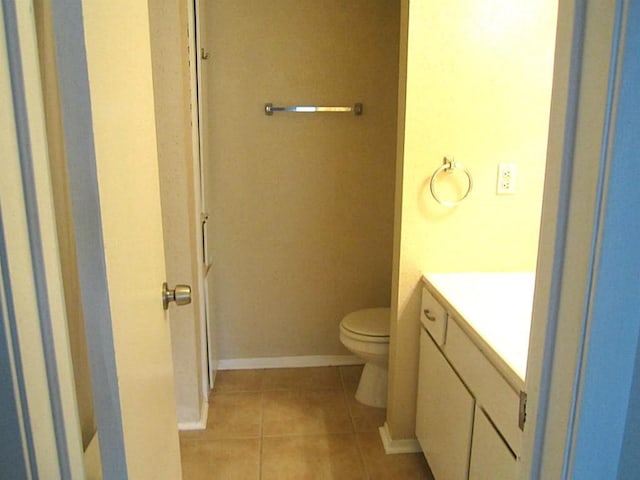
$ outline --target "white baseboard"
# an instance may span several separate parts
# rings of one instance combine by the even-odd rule
[[[201,406],[200,417],[198,421],[192,422],[178,422],[178,430],[182,431],[193,430],[202,430],[206,429],[207,424],[208,412],[208,402],[204,401]]]
[[[310,367],[333,366],[358,365],[365,363],[360,359],[353,355],[320,355],[318,356],[301,356],[279,357],[246,358],[232,359],[222,359],[218,360],[218,370],[250,369],[273,368],[287,368]]]
[[[387,423],[385,420],[384,425],[378,428],[384,448],[386,454],[390,454],[413,453],[422,451],[417,439],[413,438],[392,440]]]

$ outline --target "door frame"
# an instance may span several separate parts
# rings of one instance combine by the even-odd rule
[[[140,264],[129,261],[118,263],[116,249],[108,273],[103,224],[107,194],[100,187],[107,189],[116,183],[99,182],[96,146],[94,132],[100,121],[119,127],[128,122],[105,109],[92,113],[92,101],[105,92],[104,76],[90,84],[88,59],[87,46],[92,44],[103,27],[108,29],[118,23],[104,21],[86,0],[52,0],[52,15],[65,151],[69,174],[72,212],[77,249],[80,289],[85,321],[103,478],[126,478],[138,471],[166,468],[165,474],[175,476],[180,470],[177,418],[165,415],[175,415],[173,384],[170,392],[162,388],[171,374],[168,318],[160,307],[160,286],[165,276],[161,240],[159,198],[154,182],[150,188],[151,193],[129,201],[143,201],[147,211],[137,210],[137,225],[144,224],[147,217],[146,231],[152,231],[157,242],[150,240],[148,245],[136,241],[135,228],[131,228],[131,216],[119,217],[118,225],[128,225],[126,240],[132,246],[153,251],[153,258],[146,257],[149,271],[141,273],[135,280],[153,275],[158,285],[143,285],[141,292],[126,283],[132,276],[132,267]],[[137,43],[130,50],[144,57],[139,60],[140,68],[116,73],[121,78],[141,79],[141,103],[131,109],[139,123],[128,123],[135,128],[140,141],[126,145],[132,149],[120,152],[110,165],[124,165],[124,159],[143,162],[128,171],[139,172],[138,166],[150,166],[144,171],[152,182],[157,173],[151,165],[157,163],[151,85],[151,57],[145,58],[149,26],[147,13],[147,4],[134,8],[140,30],[133,32]],[[138,363],[155,378],[146,385],[163,391],[164,397],[151,404],[148,398],[137,397],[135,392],[144,390],[132,381],[132,375],[141,373],[124,354],[134,352],[150,353],[156,370],[147,370],[150,364]],[[167,435],[163,442],[167,448],[154,451],[163,453],[155,463],[141,463],[153,449],[146,448],[143,425],[153,426],[155,431]],[[148,318],[139,312],[134,315],[136,322],[125,324],[140,332],[133,336],[123,335],[127,305],[137,305],[142,301],[154,307]],[[121,339],[142,339],[140,329],[152,319],[163,320],[149,329],[149,341],[138,346]],[[131,20],[132,10],[123,1],[106,10],[112,15],[128,15]],[[149,422],[147,417],[160,404],[162,414],[155,424]],[[116,351],[114,326],[119,326],[122,350]],[[145,345],[162,345],[162,351],[146,349]],[[117,318],[113,314],[120,306],[124,307]],[[104,142],[102,146],[114,144],[113,140]],[[85,31],[85,21],[89,27],[93,31]],[[133,90],[121,88],[117,93]],[[127,276],[116,274],[125,271]],[[114,282],[110,287],[108,277]],[[127,396],[131,403],[124,403]]]
[[[588,369],[592,359],[591,355],[596,353],[597,348],[604,347],[610,338],[597,338],[591,335],[592,329],[601,322],[600,317],[594,315],[593,309],[589,311],[589,315],[582,315],[578,318],[581,322],[579,332],[571,334],[569,326],[563,330],[558,330],[559,324],[557,320],[563,306],[569,307],[569,295],[560,295],[554,302],[546,301],[541,297],[536,299],[536,308],[550,309],[555,310],[549,317],[555,319],[556,323],[548,322],[538,331],[543,334],[537,344],[543,355],[538,374],[548,376],[546,385],[541,385],[540,391],[530,392],[530,400],[540,405],[546,402],[548,407],[544,413],[541,409],[529,411],[537,416],[537,434],[544,433],[546,442],[535,441],[536,435],[527,434],[528,441],[537,445],[532,457],[532,462],[537,462],[539,466],[544,462],[554,441],[565,446],[562,450],[563,458],[570,458],[584,461],[584,457],[566,456],[569,450],[580,446],[581,435],[587,436],[587,432],[581,433],[579,427],[586,418],[579,415],[589,411],[581,409],[590,398],[596,398],[607,387],[597,382],[597,378],[587,378]],[[63,7],[60,2],[53,2],[54,18],[59,42],[66,48],[58,48],[58,52],[67,48],[74,53],[61,59],[61,65],[68,67],[65,80],[60,88],[74,88],[73,94],[80,97],[80,101],[74,104],[76,111],[86,116],[75,119],[79,122],[85,121],[90,113],[88,103],[82,101],[82,96],[88,94],[88,85],[86,77],[86,60],[83,49],[84,41],[82,26],[81,5],[79,0],[72,0]],[[558,244],[571,240],[571,234],[575,235],[580,232],[567,223],[562,228],[556,224],[551,227],[543,227],[543,235],[552,235],[554,239],[552,255],[554,274],[549,276],[555,283],[547,285],[548,290],[567,293],[561,287],[566,286],[566,282],[577,279],[585,281],[585,286],[588,281],[593,279],[598,280],[598,275],[602,273],[603,268],[611,264],[612,260],[620,261],[619,255],[610,260],[603,258],[605,254],[614,253],[616,245],[610,245],[602,242],[602,234],[606,232],[608,217],[603,210],[594,209],[588,211],[602,222],[591,229],[594,234],[588,246],[592,253],[599,252],[598,257],[594,257],[587,275],[578,271],[574,277],[566,275],[572,271],[561,267],[559,262],[568,262],[567,250]],[[590,41],[598,41],[601,37],[588,29],[589,21],[597,23],[596,10],[589,11],[582,5],[573,6],[571,2],[559,2],[571,11],[576,25],[581,25],[585,27],[580,35],[576,35],[572,44],[572,64],[573,72],[579,72],[577,79],[581,79],[584,89],[584,82],[589,80],[584,76],[591,71],[594,76],[598,72],[592,70],[580,70],[581,62],[588,59],[581,56],[583,47]],[[630,9],[628,2],[618,1],[616,7],[615,23],[611,25],[612,33],[620,39],[620,43],[614,43],[614,50],[609,53],[609,60],[617,60],[624,45],[623,39],[625,34],[624,27],[632,20],[637,26],[640,13],[638,8]],[[624,205],[607,203],[613,195],[613,190],[607,191],[607,185],[604,181],[612,180],[616,177],[610,177],[615,160],[610,148],[604,148],[600,160],[598,172],[598,187],[596,195],[599,199],[598,204],[602,207],[613,207],[624,208]],[[111,438],[107,435],[102,439],[103,432],[101,429],[101,439],[108,448],[104,448],[111,454],[103,458],[105,473],[118,471],[108,469],[117,467],[120,458],[124,465],[124,446],[121,438]],[[558,365],[557,358],[569,358],[576,367],[571,370],[575,377],[574,389],[568,392],[566,388],[554,389],[554,382],[558,381],[557,375],[564,372],[563,365]],[[570,411],[574,419],[570,436],[566,429],[561,431],[553,427],[554,414],[553,409],[566,407],[567,393],[572,407]],[[612,77],[608,78],[607,101],[603,114],[607,114],[608,124],[615,125],[615,117],[617,110],[614,106],[614,102],[617,98],[617,91],[610,89],[617,85],[617,78],[618,68],[613,68]],[[101,418],[107,418],[110,424],[122,425],[117,416],[113,417],[109,416],[109,408],[118,407],[117,381],[103,385],[105,392],[115,400],[113,405],[97,403],[96,409],[102,412]],[[583,289],[584,299],[588,301],[588,305],[597,309],[599,300],[619,284],[615,283],[608,285],[596,282],[594,290]],[[576,181],[570,175],[580,173],[572,169],[573,164],[569,163],[569,158],[563,155],[564,161],[554,172],[561,173],[560,177],[555,179],[549,178],[549,182],[557,182]],[[583,197],[574,190],[570,190],[570,194],[562,199],[557,198],[551,204],[546,197],[545,207],[553,209],[560,205],[567,210],[573,201],[584,201]],[[93,336],[105,354],[104,360],[108,363],[113,360],[112,339],[101,337],[95,338],[96,332],[88,332],[89,336]],[[69,445],[68,454],[74,456],[70,463],[71,468],[79,468],[79,460],[81,452],[81,443],[77,441]],[[577,90],[572,93],[577,96],[573,103],[575,119],[585,120],[586,116],[577,112],[579,106],[583,107],[589,105],[589,98],[580,98]],[[90,154],[81,160],[87,164],[87,168],[95,170],[95,159],[85,143],[75,154]],[[563,146],[567,142],[579,146],[580,142],[575,142],[577,136],[576,129],[566,126],[563,130]],[[559,345],[562,339],[570,339],[581,349],[576,355],[569,355],[566,351],[566,345]],[[68,344],[67,349],[61,348],[56,348],[56,362],[60,365],[69,360]],[[85,248],[85,255],[96,255],[104,261],[102,250],[93,243],[93,248],[79,246],[80,251]],[[42,183],[42,176],[40,181],[35,186],[35,191],[30,194],[36,196],[46,194],[46,183]],[[25,72],[25,80],[39,83],[39,77],[36,81],[37,66]],[[63,391],[67,391],[69,387],[62,378],[58,378],[54,385],[50,385],[48,390],[59,388]],[[66,426],[67,432],[72,432],[74,428],[73,420],[65,415],[61,423]],[[11,0],[2,0],[3,11],[9,7],[14,7],[16,3]],[[30,32],[32,36],[35,28],[21,30],[20,41]],[[612,143],[619,140],[605,135],[606,147],[611,147]],[[613,426],[618,434],[624,434],[624,425],[617,424]],[[101,276],[101,271],[84,272],[89,273],[94,281]],[[91,133],[90,115],[89,122],[78,126]],[[554,399],[558,394],[565,400],[554,406]],[[86,199],[90,199],[95,192],[94,188],[89,188]],[[620,381],[628,381],[633,372],[628,372]],[[633,193],[632,185],[620,193]],[[635,236],[628,236],[622,240],[631,243]],[[20,339],[20,348],[25,349],[29,346]],[[49,413],[51,419],[55,419],[58,414],[54,411]],[[99,211],[89,209],[90,215],[99,215]],[[46,369],[48,364],[44,361],[38,368]],[[600,385],[599,391],[595,393],[588,388],[596,388]],[[32,137],[25,145],[29,147],[34,140]],[[560,191],[560,184],[555,187],[556,193]],[[569,109],[570,105],[564,104],[561,108]],[[23,59],[30,58],[21,51]],[[530,478],[531,472],[521,478]],[[615,449],[610,454],[612,459],[615,455]],[[35,254],[33,246],[29,246],[31,252]],[[37,341],[38,337],[30,337],[32,341]],[[567,478],[566,470],[562,477],[556,478]],[[31,59],[36,59],[38,55],[31,55]],[[44,214],[37,218],[42,222]],[[44,208],[43,203],[39,203],[39,208]],[[623,415],[627,412],[618,412],[617,415]],[[568,210],[564,218],[568,221]],[[575,153],[575,148],[567,153]],[[37,430],[33,430],[31,434],[37,434]],[[56,462],[64,461],[57,457]],[[631,11],[633,17],[627,17]],[[56,343],[56,347],[60,347],[61,343]],[[34,37],[31,41],[35,46]],[[74,113],[67,110],[66,114]],[[105,320],[110,322],[108,315]],[[106,289],[102,295],[107,295]],[[5,17],[5,24],[9,21]],[[630,399],[633,392],[626,399]],[[584,135],[581,139],[586,141]],[[51,243],[46,244],[51,248]],[[589,349],[584,349],[587,344]],[[543,427],[549,427],[542,431]],[[638,323],[636,319],[634,326]],[[616,133],[612,131],[610,135]],[[61,420],[58,416],[57,421]],[[56,342],[60,340],[59,336]]]
[[[638,150],[623,129],[640,128],[640,115],[625,106],[640,103],[640,93],[631,88],[634,62],[636,73],[640,62],[624,52],[632,43],[624,44],[630,26],[635,25],[635,39],[640,38],[640,9],[623,0],[610,4],[606,2],[578,2],[560,0],[559,17],[547,168],[527,380],[528,404],[520,478],[617,478],[627,430],[627,411],[640,394],[632,390],[640,329],[640,300],[619,292],[629,292],[630,285],[637,285],[637,272],[625,265],[640,263],[636,247],[640,239],[640,228],[627,228],[639,223],[627,221],[628,204],[640,203],[637,186],[623,179],[634,172],[629,161]],[[632,312],[623,322],[612,320],[613,311]]]
[[[64,139],[69,175],[72,209],[78,259],[79,280],[85,321],[96,420],[99,442],[102,471],[105,478],[127,478],[127,466],[119,388],[103,239],[91,102],[85,41],[82,0],[54,1],[51,6],[56,48],[56,57],[61,101],[60,105],[64,126]]]
[[[203,211],[205,203],[204,199],[203,158],[204,153],[202,129],[202,108],[200,100],[200,93],[201,89],[200,74],[201,65],[199,35],[200,28],[198,17],[199,0],[187,1],[187,7],[190,53],[190,80],[192,128],[193,170],[194,192],[195,205],[194,210],[197,244],[197,261],[198,284],[200,304],[200,331],[202,378],[202,389],[205,402],[208,401],[208,391],[213,388],[215,379],[216,365],[215,351],[211,331],[211,317],[206,275],[207,270],[206,251],[206,237],[204,236],[206,229],[207,213]]]
[[[0,327],[3,331],[1,349],[7,361],[4,379],[11,379],[1,386],[3,399],[14,405],[3,405],[4,420],[17,427],[18,438],[12,438],[16,452],[11,464],[18,467],[26,478],[84,478],[83,455],[68,335],[48,158],[48,152],[34,13],[30,3],[4,0],[0,6],[0,30],[3,65],[9,65],[2,77],[3,112],[14,121],[3,126],[3,178],[12,181],[11,189],[4,190],[0,212],[1,279],[0,284]],[[10,86],[11,99],[5,98],[6,88]]]
[[[202,100],[203,84],[202,73],[205,48],[202,41],[204,33],[201,16],[203,5],[202,0],[187,0],[190,53],[190,81],[192,126],[192,143],[194,160],[193,165],[194,189],[196,193],[195,206],[196,223],[197,227],[196,236],[199,240],[197,256],[199,260],[198,264],[199,286],[201,305],[201,343],[203,355],[202,361],[203,380],[203,392],[206,392],[214,386],[217,369],[217,364],[213,313],[210,299],[208,293],[208,274],[211,267],[210,260],[207,249],[207,236],[208,214],[205,210],[206,206],[205,157],[205,138],[206,132],[202,131],[205,125],[203,104]]]

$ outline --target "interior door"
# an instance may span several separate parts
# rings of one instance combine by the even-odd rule
[[[148,11],[147,3],[117,0],[106,2],[76,1],[53,5],[63,119],[79,260],[80,280],[85,312],[101,454],[105,478],[178,479],[181,475],[169,323],[161,301],[161,285],[166,280],[161,219]]]
[[[200,152],[199,157],[201,198],[200,203],[202,211],[201,216],[203,255],[202,261],[204,265],[202,269],[205,301],[209,383],[212,389],[217,369],[217,358],[215,346],[215,327],[214,308],[210,301],[214,298],[213,291],[214,284],[211,273],[213,267],[211,259],[211,240],[212,236],[210,230],[213,224],[208,216],[211,211],[211,198],[210,179],[212,174],[209,153],[207,105],[208,105],[208,65],[215,60],[210,57],[207,44],[206,1],[195,0],[195,20],[197,93]]]

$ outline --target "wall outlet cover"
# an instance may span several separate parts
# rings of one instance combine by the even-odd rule
[[[516,181],[517,165],[513,163],[498,163],[497,183],[496,192],[499,195],[506,195],[515,194],[516,190]]]

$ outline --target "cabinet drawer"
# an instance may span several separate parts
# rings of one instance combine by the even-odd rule
[[[486,412],[514,452],[519,455],[520,451],[521,433],[518,424],[520,398],[518,394],[461,329],[454,319],[450,319],[447,328],[447,343],[444,351],[450,361],[474,396],[477,402]]]
[[[426,288],[422,288],[421,318],[421,323],[440,347],[444,345],[446,338],[447,318],[447,314],[445,310],[433,297]]]

